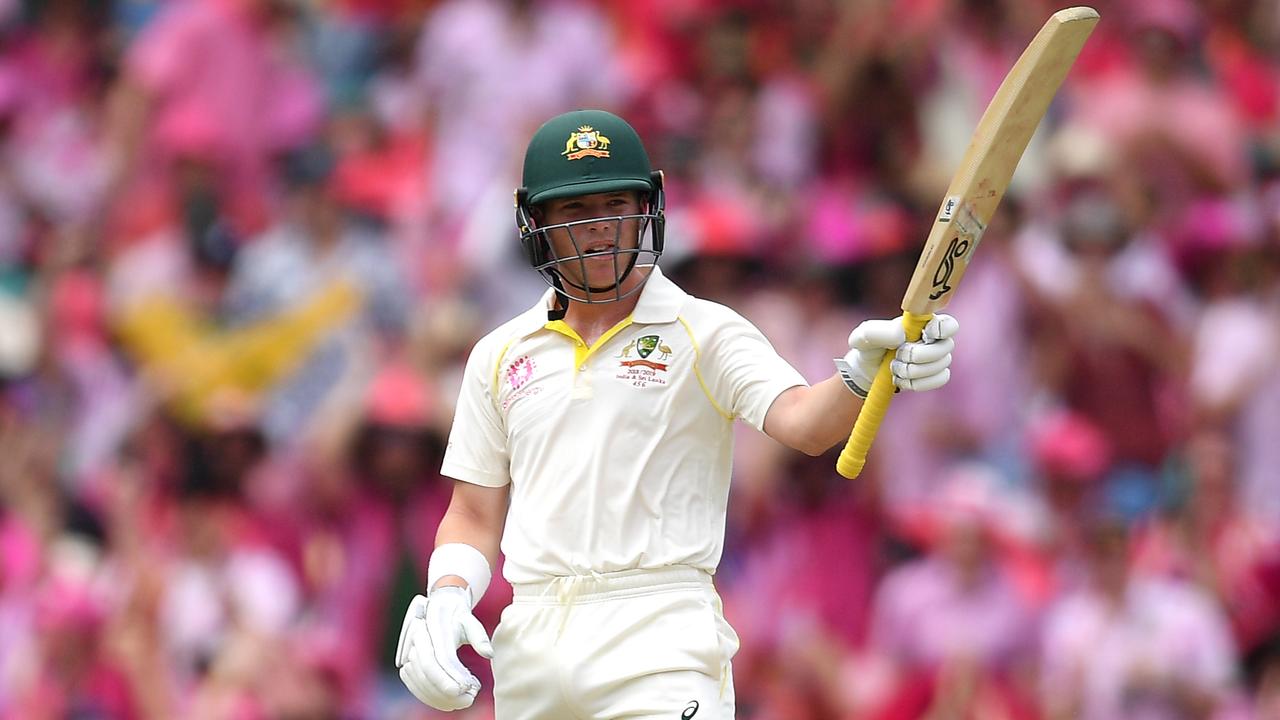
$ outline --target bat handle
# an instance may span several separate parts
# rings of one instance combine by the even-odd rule
[[[849,439],[836,462],[837,473],[848,479],[854,479],[860,474],[865,464],[868,452],[891,402],[895,391],[890,366],[895,355],[886,351],[875,378],[858,416]],[[903,321],[907,341],[918,342],[926,325],[933,314],[919,315],[904,311]]]

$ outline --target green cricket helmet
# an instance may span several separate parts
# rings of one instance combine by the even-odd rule
[[[663,249],[665,223],[662,172],[652,170],[649,158],[637,133],[624,119],[603,110],[578,110],[553,117],[536,131],[525,154],[522,187],[515,191],[516,220],[522,246],[532,267],[558,292],[570,300],[587,303],[613,302],[640,290],[642,283],[624,293],[622,283],[638,264],[655,265]],[[641,197],[642,213],[612,217],[600,217],[552,225],[539,225],[536,207],[550,200],[618,191],[637,191]],[[564,271],[568,263],[579,263],[579,279],[587,278],[586,259],[611,255],[615,266],[614,283],[599,287],[573,281]],[[616,234],[610,250],[589,253],[585,251],[586,228],[608,221]],[[566,233],[574,249],[572,254],[558,257],[547,234],[553,231]],[[623,228],[638,228],[636,238],[622,238]]]

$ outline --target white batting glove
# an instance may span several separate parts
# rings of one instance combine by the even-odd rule
[[[954,317],[938,313],[925,325],[920,342],[907,342],[901,316],[892,320],[868,320],[860,324],[849,336],[850,352],[843,358],[849,369],[848,380],[856,394],[865,398],[877,373],[885,352],[895,350],[895,360],[890,364],[896,388],[917,391],[933,390],[946,384],[950,378],[951,354],[955,344],[953,338],[960,326]]]
[[[438,710],[451,711],[470,707],[480,689],[480,682],[458,659],[457,650],[464,642],[470,644],[485,658],[492,658],[493,650],[490,640],[482,625],[472,614],[470,591],[463,587],[445,586],[431,591],[429,597],[418,595],[411,602],[403,622],[396,654],[396,662],[402,681],[418,700]]]

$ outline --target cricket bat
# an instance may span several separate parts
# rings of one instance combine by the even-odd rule
[[[1092,7],[1073,7],[1054,13],[1026,48],[999,87],[980,120],[940,208],[902,302],[907,340],[918,341],[932,314],[946,306],[959,283],[1007,187],[1025,149],[1070,68],[1100,17]],[[837,471],[846,478],[856,478],[863,469],[868,452],[894,393],[890,364],[893,354],[886,353],[845,447],[837,462]]]

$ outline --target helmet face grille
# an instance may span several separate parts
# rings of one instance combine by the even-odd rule
[[[661,170],[650,173],[650,191],[645,193],[644,213],[616,216],[605,216],[540,227],[535,220],[527,188],[518,189],[515,194],[515,215],[521,243],[530,264],[552,288],[570,301],[589,303],[615,302],[640,291],[643,281],[624,290],[623,284],[635,268],[655,266],[665,247],[665,193]],[[602,243],[608,248],[591,253],[592,245],[586,238],[587,226],[610,223],[613,229],[612,241]],[[592,271],[607,259],[612,259],[613,271],[603,283],[593,283]],[[567,239],[572,251],[557,258],[551,234]],[[603,273],[595,269],[595,279]]]
[[[624,289],[625,282],[635,268],[655,266],[661,254],[660,240],[655,243],[655,229],[663,219],[656,213],[599,217],[529,229],[520,238],[530,254],[531,264],[551,286],[571,301],[592,304],[615,302],[638,292],[643,286],[642,282]],[[587,237],[587,227],[608,223],[612,226],[612,237]],[[556,254],[552,234],[560,238],[560,245],[568,244],[572,249],[562,256]],[[593,249],[593,245],[604,245],[598,249]]]

